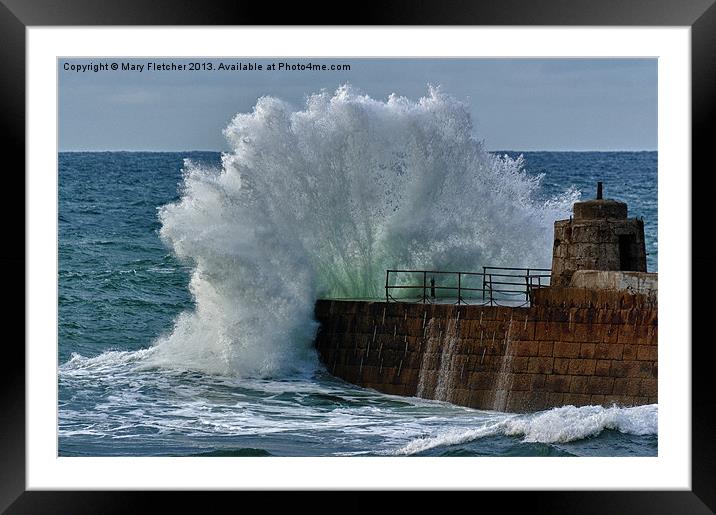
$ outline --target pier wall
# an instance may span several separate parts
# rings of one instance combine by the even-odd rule
[[[655,295],[606,290],[560,287],[535,290],[533,306],[526,308],[358,301],[320,300],[316,306],[316,316],[321,324],[315,346],[329,373],[349,382],[390,394],[436,399],[470,407],[513,412],[529,412],[562,405],[612,405],[629,406],[657,403],[657,308]]]

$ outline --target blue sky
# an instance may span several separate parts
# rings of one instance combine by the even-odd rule
[[[59,59],[59,151],[102,150],[229,150],[221,131],[236,113],[251,111],[258,97],[265,95],[277,96],[301,108],[306,96],[323,88],[333,91],[341,84],[348,83],[377,99],[386,99],[392,92],[415,100],[426,94],[428,84],[440,85],[445,92],[469,104],[475,125],[475,134],[491,150],[657,150],[657,59],[265,59],[227,58],[206,60],[217,66],[219,62],[253,62],[265,65],[280,61],[351,64],[351,71],[300,72],[296,71],[191,71],[157,72],[106,71],[81,73],[63,70],[65,63],[76,64],[126,62],[145,65],[149,61],[188,63],[198,59],[103,59]]]

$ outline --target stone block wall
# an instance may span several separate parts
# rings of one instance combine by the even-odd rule
[[[322,361],[330,373],[352,383],[387,393],[441,400],[469,407],[514,412],[534,411],[556,406],[593,404],[630,406],[657,402],[658,351],[657,307],[653,297],[625,292],[551,287],[535,291],[533,307],[528,308],[322,300],[317,303],[316,316],[321,324],[315,343]]]
[[[636,219],[621,219],[582,220],[577,219],[556,221],[554,227],[554,237],[552,267],[552,286],[568,286],[575,270],[626,270],[646,272],[646,258],[643,225],[643,221]],[[632,236],[627,249],[620,249],[620,236]],[[622,250],[630,256],[628,267],[624,268],[621,257]]]

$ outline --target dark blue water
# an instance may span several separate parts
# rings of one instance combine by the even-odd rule
[[[179,314],[194,308],[189,283],[193,264],[180,262],[160,239],[157,208],[180,198],[184,157],[218,167],[219,153],[118,153],[60,153],[59,160],[59,451],[61,456],[144,455],[297,456],[382,454],[395,455],[490,456],[656,456],[656,406],[632,408],[565,407],[527,416],[466,409],[438,402],[388,396],[348,385],[318,370],[299,377],[264,379],[239,379],[184,370],[145,367],[142,360],[158,337],[171,331]],[[644,217],[649,271],[657,271],[657,153],[528,152],[524,153],[529,174],[544,174],[541,193],[546,199],[572,186],[583,192],[583,198],[593,198],[597,180],[605,183],[605,196],[628,202],[630,216]]]

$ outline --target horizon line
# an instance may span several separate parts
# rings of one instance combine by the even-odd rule
[[[232,152],[229,150],[203,149],[165,150],[129,149],[105,149],[101,150],[95,149],[74,149],[72,150],[58,150],[58,153],[179,153],[183,152],[192,153],[200,152],[205,153],[223,153]],[[489,149],[486,151],[492,153],[497,152],[592,152],[653,152],[658,152],[658,149],[515,149],[500,148],[496,149]]]

